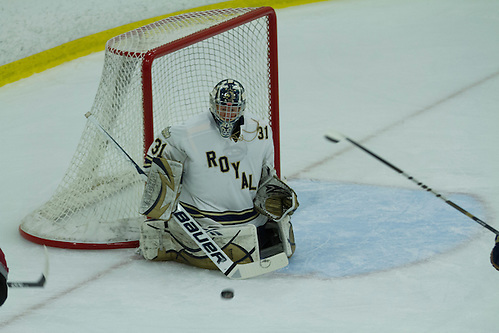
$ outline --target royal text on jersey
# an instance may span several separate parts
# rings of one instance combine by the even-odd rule
[[[234,173],[235,178],[241,180],[241,189],[257,190],[257,189],[253,181],[253,174],[246,174],[246,172],[239,172],[240,161],[234,162],[230,162],[227,156],[218,157],[214,151],[206,151],[207,165],[209,168],[218,167],[222,173],[227,173],[232,169]]]

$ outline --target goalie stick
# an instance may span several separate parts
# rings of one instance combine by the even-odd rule
[[[45,264],[43,272],[39,280],[37,281],[29,282],[23,281],[25,282],[17,281],[9,281],[7,282],[7,286],[11,288],[19,288],[40,287],[44,287],[48,274],[49,268],[49,261],[47,248],[44,245],[45,259]]]
[[[416,184],[424,190],[433,194],[438,198],[442,200],[452,207],[468,217],[485,228],[499,236],[499,231],[494,228],[482,220],[472,214],[447,198],[441,194],[436,192],[428,186],[409,175],[402,170],[378,155],[374,153],[355,141],[351,139],[340,133],[333,131],[325,135],[326,139],[332,142],[337,143],[341,141],[341,140],[345,140],[367,153],[376,159],[405,177],[410,180]]]
[[[189,236],[220,270],[225,275],[231,279],[245,279],[271,272],[284,267],[288,265],[288,258],[284,252],[279,253],[275,255],[256,262],[245,264],[237,264],[232,261],[202,228],[179,203],[177,209],[172,215],[174,219],[183,229]],[[142,169],[119,144],[100,124],[94,116],[88,111],[84,116],[95,125],[99,130],[129,161],[135,168],[143,180],[147,181],[147,175]]]

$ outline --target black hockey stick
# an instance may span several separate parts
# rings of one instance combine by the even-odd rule
[[[499,231],[461,207],[445,197],[441,194],[436,192],[428,186],[409,175],[402,170],[378,155],[374,153],[355,141],[347,137],[340,133],[336,132],[331,132],[325,135],[326,139],[336,143],[340,142],[341,140],[345,140],[349,142],[358,148],[359,148],[381,162],[413,182],[424,190],[433,194],[438,198],[442,200],[452,207],[470,218],[474,221],[495,234],[499,236]]]
[[[288,259],[284,251],[273,256],[263,259],[259,261],[246,264],[236,264],[227,256],[200,225],[190,215],[179,203],[176,210],[172,215],[174,219],[188,235],[211,260],[223,274],[232,279],[245,279],[271,272],[284,267],[288,265]],[[147,181],[147,175],[137,163],[132,158],[119,144],[100,124],[90,112],[84,116],[95,125],[99,130],[128,160],[135,168],[143,180]]]
[[[44,287],[48,274],[49,268],[49,262],[48,253],[46,248],[44,245],[45,257],[45,265],[44,270],[39,280],[38,281],[28,282],[23,282],[19,281],[15,282],[8,281],[7,286],[11,288],[21,288],[40,287]]]

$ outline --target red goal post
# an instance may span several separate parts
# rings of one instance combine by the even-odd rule
[[[107,42],[102,77],[91,112],[138,164],[157,134],[167,126],[178,124],[199,113],[208,111],[208,95],[215,84],[226,78],[234,78],[243,84],[247,92],[247,112],[268,120],[273,130],[276,172],[280,173],[279,111],[276,14],[271,7],[238,8],[189,13],[167,18],[112,38]],[[27,215],[22,221],[19,229],[22,236],[33,242],[55,247],[85,249],[101,249],[138,247],[139,226],[143,219],[138,210],[144,184],[125,160],[88,121],[69,168],[54,194],[44,205]]]

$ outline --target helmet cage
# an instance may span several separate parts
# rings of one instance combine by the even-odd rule
[[[214,117],[221,135],[223,138],[228,138],[232,135],[235,125],[243,114],[246,103],[245,92],[243,86],[238,81],[226,79],[228,80],[223,80],[216,85],[210,95],[210,110]]]

